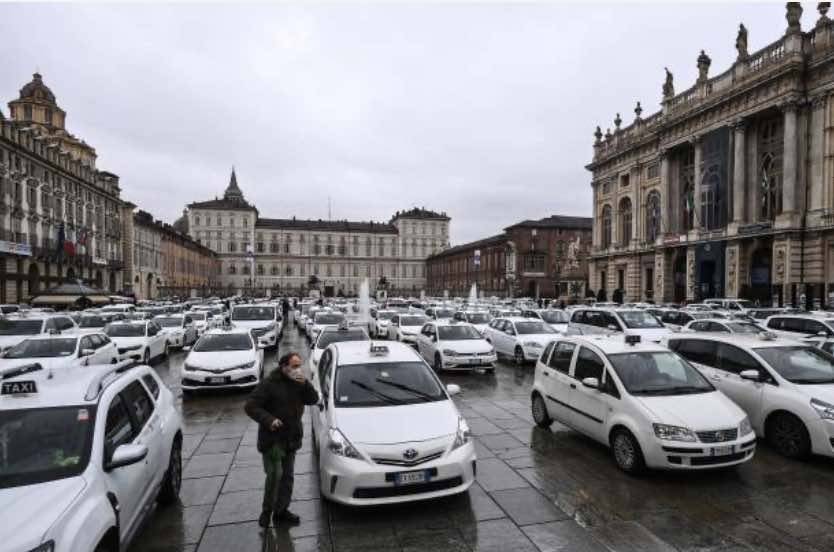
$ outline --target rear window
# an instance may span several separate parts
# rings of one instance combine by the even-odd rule
[[[18,335],[32,335],[40,333],[43,322],[42,320],[16,320],[0,319],[0,335],[5,335],[9,336]]]

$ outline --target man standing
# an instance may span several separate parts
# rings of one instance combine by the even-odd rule
[[[302,418],[305,405],[317,404],[319,400],[318,394],[310,382],[305,378],[302,368],[302,359],[298,353],[290,352],[280,358],[278,368],[272,372],[258,385],[245,404],[245,412],[259,424],[258,432],[257,449],[261,453],[266,477],[261,515],[258,524],[264,528],[268,527],[271,519],[276,527],[281,520],[296,524],[300,518],[287,509],[291,499],[294,477],[294,464],[296,451],[301,447],[303,433]]]

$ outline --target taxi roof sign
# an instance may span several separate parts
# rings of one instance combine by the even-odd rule
[[[372,343],[370,347],[370,351],[371,355],[379,356],[383,356],[389,354],[389,349],[387,345],[381,345]]]

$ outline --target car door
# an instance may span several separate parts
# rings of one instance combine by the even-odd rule
[[[387,339],[396,339],[399,327],[400,317],[399,315],[392,316],[392,317],[387,330]]]
[[[739,374],[744,370],[754,370],[763,375],[769,374],[751,354],[736,346],[725,343],[717,343],[718,373],[721,379],[717,381],[716,386],[747,413],[756,428],[760,417],[763,391],[765,383],[743,379]]]
[[[569,384],[570,392],[568,396],[568,402],[572,417],[572,426],[582,432],[603,443],[607,442],[606,427],[606,420],[609,409],[610,395],[603,393],[601,389],[604,384],[605,363],[598,354],[585,346],[580,346],[573,368],[572,375],[573,381]],[[600,388],[593,388],[587,387],[581,383],[586,378],[597,378]]]
[[[162,354],[164,350],[166,338],[162,332],[160,326],[155,322],[149,322],[147,329],[148,341],[149,341],[148,345],[151,357],[155,357]]]
[[[94,364],[95,348],[92,339],[90,335],[85,335],[80,338],[78,352],[80,364],[83,366]]]
[[[567,425],[572,425],[571,412],[569,405],[572,381],[570,370],[574,355],[577,348],[575,344],[570,342],[558,341],[555,345],[546,366],[542,371],[543,379],[543,386],[547,393],[546,402],[551,418]]]
[[[92,356],[91,364],[105,364],[109,363],[113,356],[108,354],[108,350],[107,343],[102,334],[91,334],[90,336],[95,351]]]
[[[322,406],[313,410],[313,429],[317,439],[320,451],[322,446],[326,446],[326,437],[325,433],[330,426],[328,419],[331,407],[330,398],[330,390],[332,378],[333,354],[332,349],[326,349],[323,353],[316,369],[316,373],[312,376],[313,384],[319,395]]]

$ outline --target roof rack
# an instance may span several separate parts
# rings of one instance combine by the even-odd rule
[[[119,375],[127,371],[135,365],[133,360],[125,360],[112,365],[95,377],[91,382],[83,399],[89,401],[96,399],[107,386],[117,379],[113,375]]]

